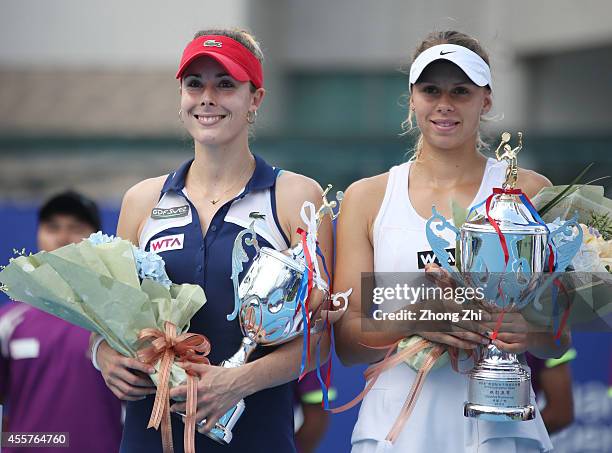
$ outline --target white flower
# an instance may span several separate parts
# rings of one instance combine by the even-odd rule
[[[605,241],[601,235],[595,228],[589,227],[583,224],[580,224],[583,234],[583,240],[580,249],[572,261],[572,265],[577,272],[607,272],[606,266],[612,264],[612,241]]]

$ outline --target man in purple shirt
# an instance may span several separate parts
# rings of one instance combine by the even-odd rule
[[[30,306],[18,302],[7,304],[0,309],[0,400],[4,405],[4,433],[68,432],[69,447],[43,447],[39,444],[28,447],[2,447],[2,453],[50,452],[67,453],[109,453],[118,452],[122,432],[121,403],[107,388],[99,372],[92,367],[88,348],[89,332]],[[37,239],[39,249],[48,251],[79,241],[100,229],[100,217],[95,203],[75,192],[64,192],[49,199],[40,209]]]

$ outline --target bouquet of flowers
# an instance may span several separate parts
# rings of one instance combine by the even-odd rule
[[[604,196],[604,190],[603,186],[581,185],[571,187],[567,186],[556,186],[543,188],[533,199],[534,205],[543,211],[542,218],[556,226],[560,223],[558,219],[577,214],[583,230],[584,238],[582,246],[578,254],[571,263],[575,271],[596,272],[612,272],[612,201]],[[556,203],[550,204],[555,198],[559,198]],[[567,191],[566,195],[562,197],[563,191]]]
[[[563,293],[567,293],[565,298],[557,297],[562,303],[564,298],[572,304],[565,306],[565,322],[571,325],[575,325],[606,317],[612,312],[612,201],[604,196],[604,188],[600,186],[582,185],[555,186],[542,189],[532,200],[542,213],[552,233],[560,224],[559,216],[563,217],[571,213],[577,214],[583,234],[583,240],[579,250],[571,262],[570,267],[561,280],[565,285]],[[549,294],[542,294],[530,310],[541,310],[540,316],[556,318],[560,309],[554,304],[546,304]],[[545,313],[546,306],[558,313]]]
[[[168,278],[163,260],[155,253],[143,251],[125,240],[98,232],[77,244],[71,244],[51,252],[43,252],[15,257],[0,273],[1,289],[11,298],[28,304],[103,336],[110,346],[123,355],[140,359],[154,366],[158,372],[150,376],[157,387],[155,405],[149,425],[158,428],[161,421],[163,438],[169,435],[169,417],[162,418],[162,412],[168,408],[168,388],[187,382],[195,387],[195,377],[186,375],[185,370],[173,362],[176,357],[186,360],[205,362],[210,346],[207,339],[201,335],[187,333],[191,318],[207,301],[201,286],[190,284],[174,285]],[[190,428],[186,419],[186,431]]]

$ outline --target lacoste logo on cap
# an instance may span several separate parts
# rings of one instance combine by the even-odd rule
[[[213,39],[209,39],[209,40],[204,41],[203,46],[206,47],[217,47],[221,48],[222,47],[222,43]]]
[[[448,54],[456,52],[457,51],[440,51],[440,55],[442,56]]]

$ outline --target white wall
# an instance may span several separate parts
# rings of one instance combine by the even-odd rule
[[[494,49],[499,46],[511,49],[518,54],[573,49],[612,41],[612,28],[610,24],[612,5],[608,0],[589,0],[581,2],[573,0],[447,0],[443,1],[421,0],[289,0],[288,29],[285,58],[295,66],[362,66],[393,65],[411,54],[415,45],[426,33],[435,29],[457,29],[477,36],[487,48]]]
[[[68,66],[102,66],[106,67],[159,66],[176,66],[183,47],[198,29],[214,26],[233,26],[244,25],[247,21],[247,0],[183,0],[175,2],[159,0],[3,0],[0,4],[0,63],[4,68],[42,65],[61,68]]]
[[[477,36],[491,55],[494,84],[494,113],[505,116],[499,127],[513,129],[529,127],[547,131],[558,129],[569,132],[583,129],[607,131],[611,112],[596,101],[612,97],[612,91],[604,76],[589,74],[599,67],[598,57],[580,58],[581,66],[569,68],[546,58],[581,49],[612,46],[612,3],[607,0],[512,0],[188,0],[179,2],[136,0],[0,0],[0,130],[21,131],[35,130],[42,133],[124,134],[175,133],[181,129],[176,123],[177,97],[173,73],[184,45],[196,30],[212,26],[245,26],[252,29],[262,42],[266,56],[265,72],[268,95],[257,124],[260,133],[275,133],[281,127],[288,97],[285,76],[288,71],[335,69],[352,69],[360,72],[391,71],[408,65],[417,42],[430,30],[454,28]],[[580,83],[599,87],[592,103],[583,97],[579,112],[565,94]],[[534,94],[534,73],[543,88]],[[549,67],[536,69],[540,57]],[[91,106],[100,107],[93,118]]]

